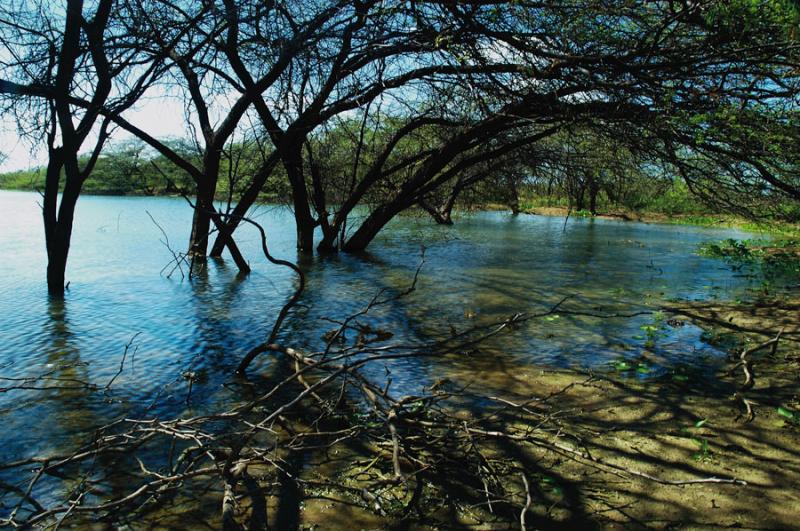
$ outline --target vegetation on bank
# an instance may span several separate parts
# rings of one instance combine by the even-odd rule
[[[718,242],[709,242],[701,246],[700,254],[707,256],[723,259],[736,269],[740,270],[745,268],[757,271],[764,279],[767,284],[781,279],[791,281],[800,279],[800,239],[787,237],[770,240],[743,240],[728,239]]]
[[[84,193],[98,195],[129,195],[150,196],[177,195],[183,193],[194,195],[194,183],[188,174],[164,156],[155,152],[139,141],[131,140],[108,148],[98,159],[83,186]],[[253,172],[262,157],[255,149],[243,142],[226,148],[220,170],[231,177],[220,181],[216,197],[224,199],[241,195],[241,181],[248,172]],[[45,190],[46,168],[42,166],[0,174],[0,189],[36,191]],[[164,141],[188,160],[200,158],[189,142],[180,140]],[[275,200],[280,192],[282,175],[276,173],[270,185],[266,186],[261,195],[262,200]],[[83,166],[87,163],[90,155],[83,155],[78,160]],[[61,189],[65,186],[62,178]]]
[[[605,186],[598,190],[594,203],[594,212],[588,208],[579,188],[568,181],[575,176],[544,174],[515,175],[513,188],[508,182],[508,175],[520,171],[510,161],[508,168],[495,170],[496,175],[486,180],[491,186],[478,186],[464,192],[453,205],[453,209],[509,209],[530,214],[581,217],[597,216],[623,220],[714,227],[731,227],[751,232],[775,235],[785,238],[800,238],[800,206],[787,202],[762,216],[738,214],[711,206],[695,196],[683,181],[629,174],[619,193],[610,193]],[[84,184],[85,194],[101,195],[170,196],[192,193],[193,183],[187,174],[163,156],[151,151],[142,142],[128,141],[108,150],[99,158],[93,171]],[[242,183],[250,172],[254,172],[263,157],[251,144],[239,143],[228,146],[220,172],[229,177],[220,180],[216,195],[217,199],[237,201],[243,193]],[[332,157],[324,162],[329,173],[343,172],[353,162],[344,139],[346,126],[317,140]],[[0,173],[0,189],[42,191],[45,184],[45,167]],[[280,167],[276,167],[258,196],[260,202],[289,202],[291,193]],[[175,150],[183,150],[187,158],[191,157],[191,146],[186,142],[172,140]]]
[[[769,235],[780,238],[796,238],[800,236],[800,224],[773,219],[757,219],[725,213],[714,213],[706,211],[700,213],[670,214],[655,210],[631,210],[620,208],[600,209],[594,214],[587,210],[574,210],[567,206],[526,206],[519,211],[526,214],[563,217],[588,218],[592,217],[649,223],[685,225],[714,228],[733,228],[748,232]],[[507,205],[495,203],[489,203],[486,208],[501,210],[508,209]],[[530,203],[538,205],[549,203],[548,201],[534,201]]]
[[[305,2],[68,0],[67,4],[30,0],[0,6],[0,108],[48,148],[48,167],[5,176],[5,185],[41,189],[48,285],[52,300],[63,299],[75,209],[80,193],[188,194],[196,198],[188,254],[173,253],[175,266],[187,263],[190,277],[227,248],[242,274],[251,270],[236,244],[236,230],[253,202],[268,196],[291,201],[300,253],[363,252],[395,216],[419,207],[439,223],[450,224],[452,210],[499,201],[517,212],[551,201],[583,217],[619,209],[706,221],[721,212],[786,223],[800,222],[800,51],[796,30],[800,14],[791,2],[761,0],[718,2]],[[594,386],[570,404],[565,397],[580,385],[570,380],[550,390],[526,374],[531,367],[506,364],[498,393],[478,364],[470,366],[469,381],[435,384],[413,396],[401,396],[388,369],[394,360],[439,358],[446,364],[480,356],[476,345],[527,320],[573,317],[620,318],[566,299],[545,313],[514,315],[491,326],[456,329],[433,343],[385,343],[387,336],[360,322],[372,308],[403,296],[382,289],[361,312],[330,316],[337,326],[321,351],[304,350],[302,338],[282,325],[290,313],[295,330],[312,329],[300,300],[305,284],[304,268],[272,257],[262,229],[263,258],[293,270],[298,280],[269,333],[255,332],[219,404],[211,412],[153,416],[158,409],[85,430],[79,447],[4,462],[0,526],[126,526],[147,516],[217,508],[216,529],[267,528],[278,498],[298,498],[289,510],[298,515],[306,497],[333,503],[340,517],[353,507],[385,518],[392,525],[577,528],[640,522],[785,528],[796,522],[790,485],[797,481],[794,434],[736,426],[726,401],[676,372],[662,388]],[[132,124],[132,110],[147,99],[161,96],[172,86],[191,140],[165,142]],[[643,358],[656,348],[670,322],[656,314],[639,330]],[[641,510],[636,504],[664,495],[652,485],[708,485],[702,496],[678,494]],[[709,252],[762,265],[771,254],[732,243]],[[751,414],[754,385],[746,349],[738,355],[751,387],[727,385]],[[242,387],[249,363],[263,353],[272,366]],[[103,387],[71,378],[68,383],[107,398],[115,377]],[[614,366],[619,373],[648,374],[646,359]],[[112,148],[106,141],[120,128],[140,140]],[[792,419],[799,405],[782,396],[777,413]],[[219,211],[213,200],[226,197],[238,204]],[[642,400],[623,417],[617,411],[632,398]],[[462,414],[459,401],[478,405],[474,414]],[[764,478],[776,478],[780,489],[764,488]],[[215,327],[215,320],[200,314],[200,325]],[[182,373],[190,391],[196,373]],[[628,484],[637,486],[637,496],[624,496]],[[339,463],[354,448],[361,454]]]

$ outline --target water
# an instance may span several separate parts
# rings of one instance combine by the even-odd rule
[[[296,280],[288,269],[270,265],[263,259],[256,230],[246,226],[236,234],[238,243],[254,268],[251,276],[240,278],[231,261],[213,262],[191,282],[178,271],[166,277],[173,256],[149,214],[164,229],[174,250],[186,248],[192,211],[182,198],[84,197],[79,201],[67,277],[70,283],[65,303],[49,301],[44,282],[46,260],[37,194],[0,191],[0,254],[0,389],[22,384],[21,378],[49,375],[34,385],[47,388],[0,391],[0,410],[5,428],[0,433],[0,460],[32,455],[87,439],[90,429],[120,415],[174,415],[186,412],[187,370],[197,375],[188,409],[195,411],[237,398],[230,375],[245,352],[264,339]],[[320,348],[323,334],[336,326],[323,318],[341,318],[364,307],[379,289],[391,295],[408,287],[424,252],[425,261],[415,293],[378,308],[362,321],[392,331],[396,340],[424,340],[521,312],[545,310],[567,295],[566,308],[602,312],[653,308],[666,299],[729,299],[743,296],[753,281],[732,272],[723,263],[695,255],[697,245],[706,240],[749,237],[738,231],[585,219],[564,219],[490,212],[464,216],[451,228],[434,226],[427,218],[410,216],[395,220],[364,255],[299,259],[295,251],[292,213],[281,207],[261,206],[253,215],[266,229],[274,256],[300,262],[309,283],[300,307],[287,322],[280,341],[297,348]],[[697,327],[663,328],[651,346],[641,328],[652,322],[654,317],[602,319],[558,314],[526,324],[468,353],[457,353],[445,360],[415,359],[370,369],[378,376],[391,370],[395,388],[413,393],[445,376],[502,386],[504,373],[538,365],[605,369],[622,357],[648,367],[643,377],[677,366],[704,367],[722,354],[701,341]],[[274,361],[267,355],[250,368],[258,376]],[[102,388],[119,372],[108,392],[87,391],[86,383]]]

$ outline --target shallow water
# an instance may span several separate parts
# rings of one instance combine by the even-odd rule
[[[238,233],[237,241],[254,268],[252,274],[242,279],[230,261],[210,262],[207,270],[190,282],[176,270],[168,279],[163,269],[173,257],[148,212],[165,231],[173,248],[182,251],[188,239],[192,211],[182,198],[84,197],[79,201],[67,278],[70,282],[66,302],[50,302],[44,285],[45,255],[37,193],[0,192],[0,253],[0,388],[21,384],[18,378],[49,374],[49,389],[0,391],[0,412],[5,426],[0,435],[0,460],[30,455],[84,439],[90,429],[120,415],[173,414],[184,412],[188,383],[182,375],[191,370],[199,377],[192,387],[191,408],[200,409],[234,398],[226,385],[241,355],[264,338],[295,280],[287,269],[269,265],[262,257],[256,232],[247,226]],[[755,280],[735,274],[721,262],[695,255],[697,245],[706,240],[749,237],[739,231],[586,219],[557,218],[486,212],[460,217],[454,227],[437,227],[424,217],[407,216],[394,221],[362,257],[344,255],[300,260],[309,284],[300,308],[287,322],[281,341],[296,347],[320,348],[323,334],[334,327],[325,317],[339,318],[363,308],[379,289],[391,294],[408,287],[425,248],[425,258],[416,292],[371,312],[364,322],[393,331],[396,340],[424,340],[519,312],[540,311],[569,295],[564,308],[600,312],[648,309],[669,298],[726,299],[742,297]],[[445,360],[415,359],[370,369],[381,375],[391,370],[394,388],[413,393],[443,377],[473,378],[488,386],[502,386],[504,374],[543,364],[567,367],[608,368],[623,358],[642,370],[631,375],[645,378],[678,367],[707,367],[722,354],[700,341],[700,331],[691,325],[673,329],[661,323],[652,346],[641,327],[653,324],[653,317],[602,319],[558,314],[531,322],[467,354]],[[266,228],[273,255],[296,261],[292,213],[281,207],[261,206],[252,216]],[[119,370],[127,343],[131,343],[123,365],[108,393],[87,392],[81,381],[104,387]],[[251,366],[254,374],[271,362],[268,356]]]

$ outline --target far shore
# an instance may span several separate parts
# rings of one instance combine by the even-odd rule
[[[593,216],[584,210],[580,211],[562,206],[537,206],[520,209],[519,214],[556,217],[591,218],[659,224],[666,224],[739,229],[744,231],[796,238],[800,238],[800,224],[766,220],[755,220],[728,214],[703,212],[674,214],[651,211],[637,211],[621,209],[602,210]],[[160,197],[181,198],[182,194],[175,192],[162,192],[148,193],[107,190],[92,190],[83,192],[82,196],[131,197]],[[463,209],[456,208],[454,215],[460,212],[491,211],[511,211],[510,205],[490,202]],[[0,187],[0,191],[19,192],[38,192],[36,188],[4,188]],[[289,204],[284,200],[276,197],[259,201],[258,204]],[[228,197],[223,193],[218,193],[217,201],[226,202]]]
[[[590,218],[660,224],[688,225],[695,226],[738,229],[750,232],[759,232],[792,237],[800,237],[800,224],[793,224],[785,222],[754,220],[732,215],[715,213],[669,214],[660,212],[621,210],[604,210],[592,215],[585,211],[578,211],[561,206],[538,206],[520,209],[520,214],[560,217]],[[511,210],[507,205],[491,203],[481,206],[476,210]]]

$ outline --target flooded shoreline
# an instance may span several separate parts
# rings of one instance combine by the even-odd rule
[[[578,415],[582,426],[595,420],[612,421],[609,411],[620,407],[626,423],[642,422],[634,415],[649,408],[646,393],[686,395],[688,390],[703,389],[717,394],[701,397],[678,418],[684,423],[702,414],[695,406],[731,413],[732,404],[721,401],[727,385],[717,383],[728,362],[726,346],[708,341],[706,322],[688,313],[704,305],[723,305],[754,297],[761,286],[756,275],[740,275],[721,261],[696,255],[697,246],[704,241],[748,236],[740,232],[586,219],[564,220],[486,212],[463,217],[456,226],[443,230],[418,217],[398,217],[365,257],[335,256],[300,260],[309,288],[278,340],[304,353],[322,350],[343,317],[360,312],[378,292],[392,300],[359,319],[360,330],[345,331],[340,347],[358,343],[364,330],[384,333],[377,345],[425,345],[520,314],[543,314],[474,345],[433,356],[389,358],[363,366],[363,376],[378,381],[391,380],[391,390],[401,396],[422,396],[461,389],[465,393],[459,404],[470,415],[497,404],[489,396],[511,401],[547,396],[559,385],[570,387],[562,398],[580,411],[601,385],[605,398],[591,407],[605,412],[593,419]],[[258,357],[245,381],[232,374],[240,358],[264,337],[294,283],[291,274],[260,262],[256,236],[245,231],[239,239],[255,270],[244,279],[224,261],[213,261],[191,281],[176,274],[167,279],[161,270],[171,255],[150,215],[164,227],[173,247],[183,246],[190,210],[181,200],[166,198],[82,198],[68,277],[73,282],[65,301],[49,301],[41,284],[42,252],[34,194],[0,194],[4,207],[14,211],[18,224],[3,232],[2,243],[12,257],[0,267],[0,306],[4,307],[0,336],[7,347],[0,364],[5,392],[0,395],[0,409],[8,427],[2,439],[4,461],[53,454],[85,444],[95,428],[121,419],[192,418],[229,409],[275,384],[290,367],[276,352]],[[265,207],[257,213],[278,256],[296,260],[290,214],[279,207]],[[408,287],[421,264],[419,281],[413,293],[391,299]],[[561,520],[587,517],[572,504]],[[698,443],[680,440],[680,459]],[[590,386],[577,385],[590,374],[600,375]],[[676,322],[672,314],[681,303],[688,308]],[[555,490],[542,487],[553,503],[559,502]],[[661,422],[679,422],[652,410]],[[657,445],[648,450],[652,456],[663,452]],[[314,495],[302,503],[312,508]]]

